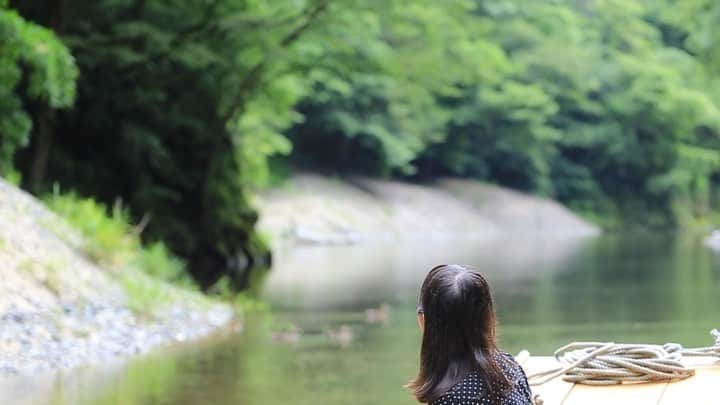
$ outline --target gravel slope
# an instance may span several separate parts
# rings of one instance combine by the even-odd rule
[[[80,250],[81,236],[31,196],[0,179],[0,376],[15,374],[28,374],[55,368],[66,368],[86,363],[104,361],[110,358],[145,352],[158,345],[199,337],[228,322],[232,316],[232,311],[224,305],[207,305],[202,298],[192,293],[165,287],[184,298],[159,310],[151,320],[143,320],[127,308],[125,294],[119,283],[84,257]]]

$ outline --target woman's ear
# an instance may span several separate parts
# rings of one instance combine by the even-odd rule
[[[422,313],[418,313],[418,325],[420,329],[420,330],[424,332],[425,326],[425,321],[424,314]]]

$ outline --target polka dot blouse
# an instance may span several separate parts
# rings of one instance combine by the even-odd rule
[[[519,365],[509,353],[501,352],[497,357],[497,361],[502,368],[506,376],[513,384],[512,388],[507,392],[494,394],[496,398],[491,398],[483,381],[481,380],[476,372],[471,373],[463,380],[451,388],[446,394],[432,402],[430,405],[491,405],[495,404],[508,405],[532,405],[532,397],[525,373]]]

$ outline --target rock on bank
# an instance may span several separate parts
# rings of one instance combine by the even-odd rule
[[[547,199],[472,180],[446,179],[423,185],[391,181],[364,179],[342,180],[304,173],[294,177],[283,186],[262,193],[257,204],[261,212],[260,229],[278,239],[291,239],[301,243],[332,244],[344,244],[358,242],[366,238],[376,239],[381,238],[436,237],[464,235],[476,237],[494,237],[512,234],[535,234],[569,236],[599,234],[599,228],[585,221],[557,202]]]

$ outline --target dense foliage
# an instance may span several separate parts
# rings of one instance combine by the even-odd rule
[[[720,53],[713,45],[719,37],[720,5],[710,0],[272,0],[194,0],[0,1],[0,171],[20,170],[24,186],[42,194],[55,182],[110,203],[121,197],[137,221],[147,221],[146,241],[162,241],[187,260],[196,278],[207,286],[228,272],[241,287],[247,278],[246,265],[263,257],[266,248],[253,229],[256,218],[248,193],[288,168],[307,167],[333,172],[426,179],[450,175],[473,177],[556,198],[585,213],[620,223],[673,227],[712,214],[720,182]]]
[[[436,21],[429,24],[439,31],[425,30],[415,39],[426,46],[405,55],[392,38],[380,37],[399,59],[384,58],[386,64],[397,63],[397,69],[376,70],[372,76],[354,71],[347,76],[348,90],[343,93],[321,84],[299,104],[305,119],[288,133],[297,150],[291,159],[301,165],[326,166],[345,171],[431,178],[443,175],[470,176],[557,198],[582,212],[617,223],[672,227],[710,214],[718,189],[720,126],[717,52],[713,53],[714,24],[720,21],[720,6],[710,1],[663,1],[647,2],[616,0],[574,1],[539,1],[480,1],[465,21],[449,30]],[[395,96],[397,91],[408,91],[417,85],[427,92],[404,99]],[[444,83],[434,88],[413,76],[413,69],[425,69],[419,77]]]

